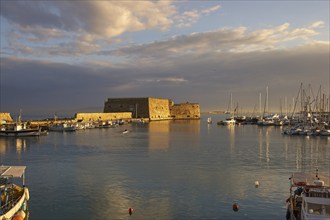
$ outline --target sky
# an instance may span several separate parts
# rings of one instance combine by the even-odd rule
[[[1,0],[0,79],[0,112],[9,112],[16,115],[21,109],[23,115],[73,115],[78,112],[103,112],[104,103],[108,98],[145,97],[168,98],[177,103],[191,102],[200,104],[202,111],[227,110],[231,93],[234,105],[243,111],[259,109],[260,93],[264,102],[268,86],[269,108],[277,112],[281,107],[288,109],[297,96],[301,83],[314,97],[324,93],[328,98],[330,89],[329,38],[329,1],[184,1],[99,1],[95,0],[75,1],[29,1]]]

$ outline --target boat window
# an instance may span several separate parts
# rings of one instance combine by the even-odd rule
[[[308,203],[308,213],[310,214],[321,215],[322,213],[322,205],[318,204],[310,203]]]

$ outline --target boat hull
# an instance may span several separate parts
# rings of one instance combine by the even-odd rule
[[[6,130],[2,131],[0,131],[0,136],[5,137],[19,137],[36,136],[40,136],[41,133],[40,130],[30,129],[26,129],[28,130],[11,131]]]
[[[23,203],[27,201],[29,196],[28,194],[29,194],[27,187],[22,188],[24,189],[22,194],[21,196],[15,204],[5,213],[1,215],[0,214],[0,219],[11,219],[16,213],[22,209],[23,205]]]

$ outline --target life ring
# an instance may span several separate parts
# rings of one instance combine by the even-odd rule
[[[27,202],[29,199],[29,191],[27,187],[25,187],[25,195]]]

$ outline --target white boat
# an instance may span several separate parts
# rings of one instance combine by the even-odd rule
[[[29,193],[28,189],[25,185],[25,172],[26,166],[5,166],[1,165],[0,168],[0,188],[1,192],[0,209],[0,219],[24,219],[26,215],[27,202],[29,199]],[[14,183],[18,178],[22,179],[22,184],[18,185]]]
[[[330,129],[324,129],[320,131],[320,135],[323,136],[330,136]]]
[[[72,131],[76,131],[76,126],[74,125],[69,124],[65,123],[60,123],[62,124],[56,124],[49,127],[49,131],[57,131],[61,132]]]
[[[14,124],[6,125],[6,126],[0,129],[0,136],[5,137],[19,137],[36,136],[40,136],[41,134],[41,129],[39,128],[32,129],[27,127],[26,123],[16,123]]]
[[[210,117],[207,118],[207,123],[210,124],[212,124],[212,118]]]
[[[227,118],[224,120],[217,122],[218,125],[235,125],[236,123],[236,121],[233,115],[232,108],[232,94],[230,94],[230,112],[231,116],[228,118]],[[235,110],[236,112],[236,109]]]
[[[138,124],[144,124],[147,122],[143,119],[133,119],[132,118],[131,123]]]
[[[330,220],[330,196],[329,177],[322,177],[317,174],[315,176],[311,174],[301,173],[294,173],[290,179],[290,197],[287,199],[288,205],[286,216],[286,220]]]
[[[230,118],[225,119],[227,120],[220,121],[216,124],[220,125],[235,125],[236,124],[236,120],[232,117]]]

